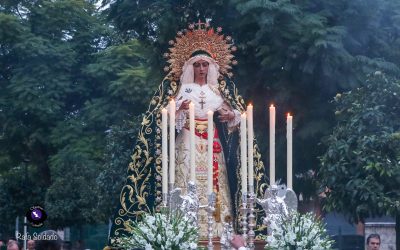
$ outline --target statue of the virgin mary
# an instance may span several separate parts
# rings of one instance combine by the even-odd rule
[[[239,188],[241,184],[240,171],[240,165],[239,132],[238,127],[241,113],[245,111],[245,104],[232,81],[231,65],[236,64],[231,53],[237,49],[232,44],[232,37],[221,35],[221,27],[215,30],[204,23],[190,24],[189,29],[178,32],[175,41],[170,41],[170,52],[164,55],[168,60],[169,65],[165,69],[168,73],[150,102],[149,107],[143,118],[141,127],[128,170],[128,176],[120,194],[120,206],[114,218],[109,242],[112,246],[116,238],[129,235],[129,221],[139,219],[142,214],[148,212],[158,211],[162,204],[161,116],[161,110],[167,107],[171,98],[176,99],[176,180],[175,187],[179,187],[185,192],[188,186],[189,176],[189,150],[188,107],[190,102],[194,103],[195,109],[195,145],[196,165],[195,170],[197,190],[201,206],[207,204],[207,140],[208,136],[213,136],[213,185],[214,191],[217,195],[215,219],[215,236],[220,235],[223,221],[226,216],[234,218],[236,229],[240,229],[238,216],[241,200],[241,192]],[[254,187],[256,195],[261,197],[266,187],[265,170],[256,143],[254,143]],[[207,236],[207,212],[200,209],[198,217],[200,239]],[[207,135],[207,114],[209,110],[214,111],[214,131],[212,135]],[[256,207],[256,233],[264,230],[262,219],[263,211],[260,207]]]

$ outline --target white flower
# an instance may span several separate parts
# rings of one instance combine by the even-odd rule
[[[177,239],[179,239],[179,240],[183,237],[184,233],[184,231],[180,231],[178,234]]]
[[[151,245],[152,244],[147,243],[145,246],[145,250],[153,250],[153,249]]]
[[[293,232],[290,232],[287,234],[288,238],[288,242],[292,245],[296,244],[295,243],[296,236],[295,235]]]
[[[174,213],[169,214],[161,213],[157,213],[153,215],[149,214],[145,214],[141,223],[132,222],[132,227],[137,229],[132,231],[132,235],[117,239],[118,244],[121,248],[132,249],[130,248],[161,249],[170,249],[179,247],[179,249],[197,249],[197,231],[194,225],[190,224],[185,216]]]
[[[296,212],[294,212],[288,216],[280,218],[281,222],[277,224],[273,224],[271,227],[272,234],[266,237],[268,247],[275,249],[297,249],[301,250],[306,249],[316,249],[321,250],[330,249],[332,244],[328,237],[324,228],[315,216],[309,213],[309,214],[302,215]]]
[[[160,234],[158,234],[157,237],[157,241],[158,243],[162,243],[162,239]]]

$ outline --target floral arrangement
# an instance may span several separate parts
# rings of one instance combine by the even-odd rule
[[[118,246],[124,249],[129,249],[138,248],[147,250],[158,249],[180,250],[193,249],[197,249],[198,236],[197,233],[198,229],[195,223],[181,213],[175,212],[173,213],[165,212],[150,214],[145,214],[140,222],[131,222],[130,226],[132,230],[129,236],[116,239],[116,242]]]
[[[272,234],[266,237],[267,244],[264,249],[271,250],[331,250],[333,242],[329,237],[322,222],[311,213],[303,214],[296,212],[291,212],[289,215],[282,218],[282,223],[271,228]]]

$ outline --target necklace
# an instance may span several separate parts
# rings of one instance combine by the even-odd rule
[[[204,107],[204,103],[205,105],[206,103],[204,100],[206,97],[204,92],[202,90],[200,93],[200,97],[201,101],[198,103],[201,104],[201,109],[205,108]]]

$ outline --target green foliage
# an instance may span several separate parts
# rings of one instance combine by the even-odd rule
[[[163,0],[155,1],[134,1],[124,0],[118,1],[102,0],[103,5],[112,3],[107,11],[109,17],[120,31],[128,37],[138,38],[160,46],[166,46],[167,41],[173,38],[179,28],[186,28],[188,23],[200,19],[204,21],[207,18],[213,18],[213,21],[223,20],[225,16],[230,15],[229,11],[233,11],[232,6],[228,0],[219,0],[215,1],[209,0],[200,1],[196,0],[175,0],[167,1]]]
[[[86,71],[89,76],[95,81],[99,81],[102,85],[101,90],[108,94],[104,98],[108,98],[109,105],[123,105],[124,111],[128,107],[131,109],[130,114],[138,115],[147,107],[148,103],[147,99],[143,98],[144,96],[149,97],[153,94],[156,87],[161,80],[161,77],[150,77],[152,70],[148,67],[151,63],[148,58],[152,56],[151,51],[137,40],[132,40],[125,43],[109,47],[105,50],[97,53],[95,62],[87,66]],[[121,107],[113,107],[114,110],[109,110],[109,112],[119,112]]]
[[[40,204],[44,199],[44,194],[37,183],[38,178],[37,167],[28,163],[21,163],[19,166],[15,166],[0,174],[0,195],[1,213],[2,217],[0,221],[1,228],[0,233],[8,232],[12,232],[15,230],[14,225],[15,219],[17,215],[21,216],[25,214],[27,210],[27,204]]]
[[[323,187],[328,189],[325,209],[343,212],[348,215],[355,221],[363,221],[366,217],[387,214],[394,215],[400,211],[400,190],[398,184],[400,179],[400,82],[397,78],[388,77],[379,72],[369,76],[364,86],[343,94],[339,94],[335,97],[337,124],[332,133],[324,142],[327,147],[326,153],[320,158],[322,165],[320,175]]]
[[[104,222],[109,216],[114,214],[119,203],[120,192],[126,178],[126,168],[131,160],[132,150],[132,145],[134,145],[139,126],[140,120],[136,118],[134,122],[127,122],[119,126],[113,125],[107,132],[107,140],[105,153],[107,158],[103,171],[99,173],[96,181],[99,189],[99,209],[104,217]]]
[[[92,127],[81,126],[82,120],[73,118],[61,123],[53,129],[51,139],[54,145],[59,149],[56,154],[52,154],[49,158],[50,171],[52,180],[51,184],[46,191],[45,204],[46,211],[52,216],[50,223],[52,227],[62,227],[65,225],[80,225],[97,221],[99,214],[97,211],[98,197],[98,189],[96,181],[99,172],[102,168],[101,163],[105,161],[103,153],[105,141],[96,129]]]
[[[58,227],[103,221],[112,215],[111,208],[113,203],[106,200],[99,201],[100,197],[111,197],[109,193],[100,196],[101,184],[96,180],[108,165],[107,144],[106,132],[112,127],[122,126],[127,120],[131,120],[144,109],[143,98],[151,95],[153,85],[147,83],[146,78],[150,75],[146,65],[149,52],[140,43],[133,41],[120,45],[114,43],[119,39],[103,22],[103,17],[96,13],[94,5],[82,0],[61,1],[15,2],[8,2],[1,6],[5,13],[0,13],[0,91],[0,171],[1,201],[0,213],[6,215],[0,218],[1,233],[11,232],[9,225],[13,225],[16,216],[24,214],[27,209],[34,204],[41,204],[50,215],[47,221],[47,226]],[[118,173],[127,166],[126,159],[117,166],[113,165]],[[114,190],[113,197],[117,197]],[[109,47],[111,41],[114,45]]]
[[[328,102],[336,93],[355,88],[362,84],[366,75],[377,69],[399,75],[398,58],[392,52],[385,50],[388,48],[397,51],[398,35],[396,22],[398,3],[394,1],[298,1],[280,0],[276,1],[254,0],[250,1],[232,1],[241,15],[236,19],[234,39],[239,43],[239,55],[238,87],[242,83],[246,83],[247,94],[251,99],[255,99],[255,107],[264,107],[265,101],[276,104],[278,111],[277,127],[285,127],[284,120],[279,120],[279,113],[290,112],[294,114],[294,161],[296,172],[304,172],[309,169],[318,170],[317,156],[323,153],[324,149],[317,145],[322,136],[326,136],[335,124],[331,111],[334,107]],[[285,150],[285,140],[277,137],[277,152]],[[295,189],[299,192],[308,192],[301,183],[295,182]],[[261,141],[267,142],[268,138],[261,133]],[[263,152],[268,152],[267,145],[261,145]],[[277,162],[285,162],[284,158],[278,155]],[[258,127],[262,131],[268,131],[266,125]],[[278,177],[286,174],[282,171],[278,171]],[[265,116],[265,110],[259,116]]]

